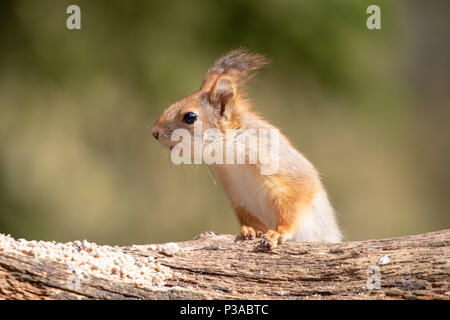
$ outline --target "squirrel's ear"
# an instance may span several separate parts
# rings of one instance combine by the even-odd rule
[[[219,77],[211,89],[208,96],[210,101],[214,108],[218,110],[220,115],[222,116],[226,110],[227,106],[232,105],[234,102],[236,95],[236,86],[233,80],[228,77],[224,76],[223,77]]]

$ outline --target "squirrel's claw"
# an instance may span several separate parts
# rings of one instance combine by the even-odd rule
[[[254,231],[256,230],[252,227],[243,225],[242,227],[241,225],[241,237],[245,240],[250,240],[258,238],[259,238],[264,234],[260,231]]]
[[[269,230],[267,233],[262,235],[261,240],[262,244],[270,249],[274,249],[277,245],[282,243],[283,241],[284,243],[284,238],[281,234],[276,231],[272,230]]]

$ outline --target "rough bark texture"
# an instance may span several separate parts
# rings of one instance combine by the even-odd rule
[[[398,238],[334,244],[322,243],[286,243],[271,251],[263,248],[257,240],[242,241],[237,236],[203,233],[190,241],[178,243],[179,251],[171,257],[147,246],[123,247],[122,250],[139,260],[152,256],[162,265],[170,267],[177,275],[162,288],[144,288],[99,278],[85,277],[75,289],[67,283],[67,266],[56,262],[41,260],[25,255],[0,252],[0,299],[192,299],[449,299],[450,249],[450,230],[435,232]]]

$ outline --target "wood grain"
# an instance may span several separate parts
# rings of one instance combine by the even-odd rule
[[[203,233],[190,241],[177,243],[180,250],[175,255],[168,255],[150,245],[122,247],[123,252],[132,255],[137,261],[153,256],[160,264],[171,268],[175,275],[164,287],[146,288],[101,278],[85,276],[75,288],[68,281],[67,265],[48,260],[41,260],[30,256],[8,252],[0,252],[0,299],[449,299],[450,253],[450,229],[435,232],[398,238],[334,244],[324,243],[288,242],[270,251],[261,246],[258,240],[241,240],[238,236],[226,235],[216,235],[210,232]]]

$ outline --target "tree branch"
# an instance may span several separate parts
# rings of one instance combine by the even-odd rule
[[[228,235],[215,235],[209,232],[201,234],[192,240],[173,244],[134,246],[118,248],[98,246],[99,254],[79,246],[74,252],[86,250],[91,262],[87,262],[87,266],[98,270],[97,264],[110,249],[124,257],[125,264],[132,264],[137,269],[146,267],[151,277],[158,276],[162,269],[167,276],[163,281],[151,283],[140,281],[140,274],[129,276],[120,257],[110,276],[88,271],[85,264],[79,264],[80,270],[64,260],[59,259],[55,243],[50,245],[46,256],[42,257],[19,247],[0,243],[0,299],[193,299],[450,299],[449,281],[450,271],[450,229],[441,231],[398,238],[334,244],[305,242],[288,242],[270,251],[261,246],[258,240],[241,241],[239,237]],[[2,241],[16,241],[11,239]],[[149,261],[153,261],[149,268]]]

